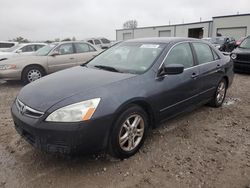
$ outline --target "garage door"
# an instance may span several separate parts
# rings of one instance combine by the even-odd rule
[[[159,37],[171,37],[171,30],[165,30],[163,31],[159,31]]]
[[[245,27],[238,27],[236,28],[219,28],[217,29],[217,33],[219,33],[223,36],[234,37],[236,40],[242,37],[245,37],[247,32],[247,28]]]
[[[132,33],[123,33],[123,40],[133,39],[132,38]]]

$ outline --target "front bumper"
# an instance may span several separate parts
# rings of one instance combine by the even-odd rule
[[[234,71],[237,72],[243,72],[250,73],[250,62],[235,60],[234,61]]]
[[[107,144],[110,130],[111,124],[110,118],[106,117],[102,118],[79,123],[58,123],[46,122],[40,119],[37,119],[25,116],[19,113],[14,103],[11,110],[15,126],[18,133],[28,142],[34,147],[46,152],[53,153],[61,153],[65,154],[78,153],[90,153],[106,149]]]
[[[0,79],[7,80],[21,80],[21,75],[22,71],[18,69],[12,69],[8,70],[0,70]]]

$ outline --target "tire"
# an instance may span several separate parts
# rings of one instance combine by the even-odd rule
[[[221,106],[223,104],[227,91],[227,83],[225,79],[223,78],[219,83],[216,89],[216,91],[214,95],[212,100],[209,103],[210,106],[215,107],[216,107],[216,108]]]
[[[136,153],[140,148],[143,144],[146,137],[149,125],[148,116],[146,112],[140,107],[136,105],[132,105],[129,107],[124,111],[123,111],[117,119],[111,132],[109,144],[109,152],[113,157],[122,159],[127,158],[128,158]],[[135,126],[133,126],[133,123],[138,124]]]
[[[44,76],[45,75],[45,71],[41,67],[36,65],[31,65],[33,66],[29,66],[24,69],[22,75],[22,81],[25,85],[26,84],[30,83]]]

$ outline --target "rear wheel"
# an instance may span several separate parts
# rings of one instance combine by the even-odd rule
[[[22,82],[26,84],[27,84],[36,80],[44,76],[45,74],[45,72],[41,67],[34,65],[30,66],[29,66],[25,68],[22,74]]]
[[[227,83],[225,79],[223,78],[219,83],[217,87],[216,91],[212,100],[211,100],[209,104],[211,105],[209,106],[216,107],[220,107],[223,103],[226,95],[227,89]]]
[[[109,144],[109,151],[112,156],[123,159],[123,158],[127,158],[135,154],[140,148],[143,144],[148,128],[148,117],[146,113],[141,107],[134,105],[125,110],[118,118],[111,133],[111,136]]]

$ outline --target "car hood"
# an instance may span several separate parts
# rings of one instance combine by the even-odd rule
[[[235,49],[232,53],[241,54],[250,54],[250,49],[243,48],[239,48],[239,47]]]
[[[4,58],[6,58],[11,56],[15,53],[9,52],[0,52],[0,60]]]
[[[122,80],[136,76],[132,74],[119,73],[102,70],[89,68],[78,66],[55,73],[42,78],[34,82],[29,84],[22,89],[19,94],[18,97],[23,103],[30,107],[43,112],[47,111],[51,107],[57,103],[69,97],[80,93],[87,92],[92,89],[103,86]]]

